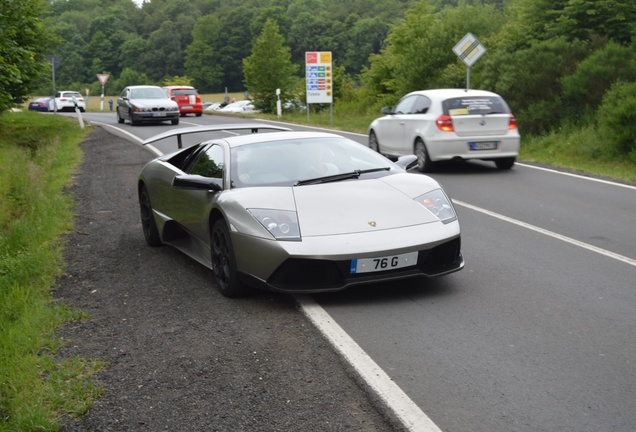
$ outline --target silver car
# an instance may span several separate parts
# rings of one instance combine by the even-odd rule
[[[386,107],[381,110],[384,116],[373,121],[368,129],[369,147],[387,156],[396,157],[414,153],[418,158],[417,168],[423,172],[430,172],[439,161],[481,159],[495,162],[496,166],[501,169],[510,169],[514,164],[519,153],[520,137],[516,120],[502,97],[492,92],[476,90],[454,89],[438,89],[412,92],[403,97],[394,108]]]
[[[159,122],[170,121],[172,125],[178,125],[180,114],[177,102],[170,99],[161,87],[146,85],[141,85],[137,86],[129,86],[123,89],[117,101],[117,119],[118,123],[123,123],[128,119],[134,126],[139,125],[143,122]]]
[[[213,270],[218,288],[223,295],[232,297],[244,294],[248,285],[277,291],[310,293],[342,290],[352,285],[422,276],[440,276],[460,270],[465,265],[460,249],[460,228],[453,205],[438,183],[430,177],[405,171],[417,159],[412,155],[401,158],[395,163],[359,143],[331,133],[290,131],[280,127],[256,123],[184,128],[169,131],[146,140],[146,144],[167,138],[193,133],[247,129],[255,133],[208,140],[151,161],[143,168],[138,181],[138,192],[143,233],[150,246],[171,245]]]

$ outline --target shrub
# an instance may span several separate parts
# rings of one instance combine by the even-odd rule
[[[600,132],[607,140],[613,150],[620,155],[624,155],[634,159],[636,155],[636,82],[616,82],[606,94],[598,111],[598,124]]]

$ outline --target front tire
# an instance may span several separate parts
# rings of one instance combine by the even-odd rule
[[[426,147],[423,141],[419,137],[415,144],[414,152],[417,157],[417,169],[421,172],[425,173],[430,172],[434,169],[434,162],[430,160]]]
[[[119,110],[117,110],[117,121],[119,124],[123,124],[125,122],[125,118],[124,120],[120,115]]]
[[[379,153],[380,153],[379,143],[378,142],[377,137],[374,131],[371,131],[369,134],[368,146],[373,150]]]
[[[147,189],[145,186],[141,186],[139,193],[139,199],[141,222],[144,236],[147,243],[151,246],[160,246],[162,243],[153,213],[152,207]]]
[[[218,289],[221,294],[226,297],[237,297],[243,295],[246,290],[243,284],[239,281],[238,274],[236,267],[236,261],[230,236],[229,230],[225,221],[221,219],[213,224],[211,236],[211,251],[212,265],[215,276]]]
[[[179,118],[175,118],[177,119],[172,119],[171,122],[172,125],[178,125],[179,123]]]
[[[133,114],[132,110],[130,111],[129,112],[129,118],[130,116],[131,125],[136,126],[140,125],[140,121],[135,119],[134,115]]]

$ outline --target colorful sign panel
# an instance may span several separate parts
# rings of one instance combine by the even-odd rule
[[[307,103],[333,103],[332,63],[332,56],[331,52],[306,52],[306,81]]]

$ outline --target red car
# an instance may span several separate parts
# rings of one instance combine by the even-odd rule
[[[167,94],[170,99],[176,101],[179,107],[180,115],[184,116],[187,114],[195,114],[197,117],[202,115],[203,109],[203,105],[200,96],[195,88],[190,86],[164,86],[163,89]]]

